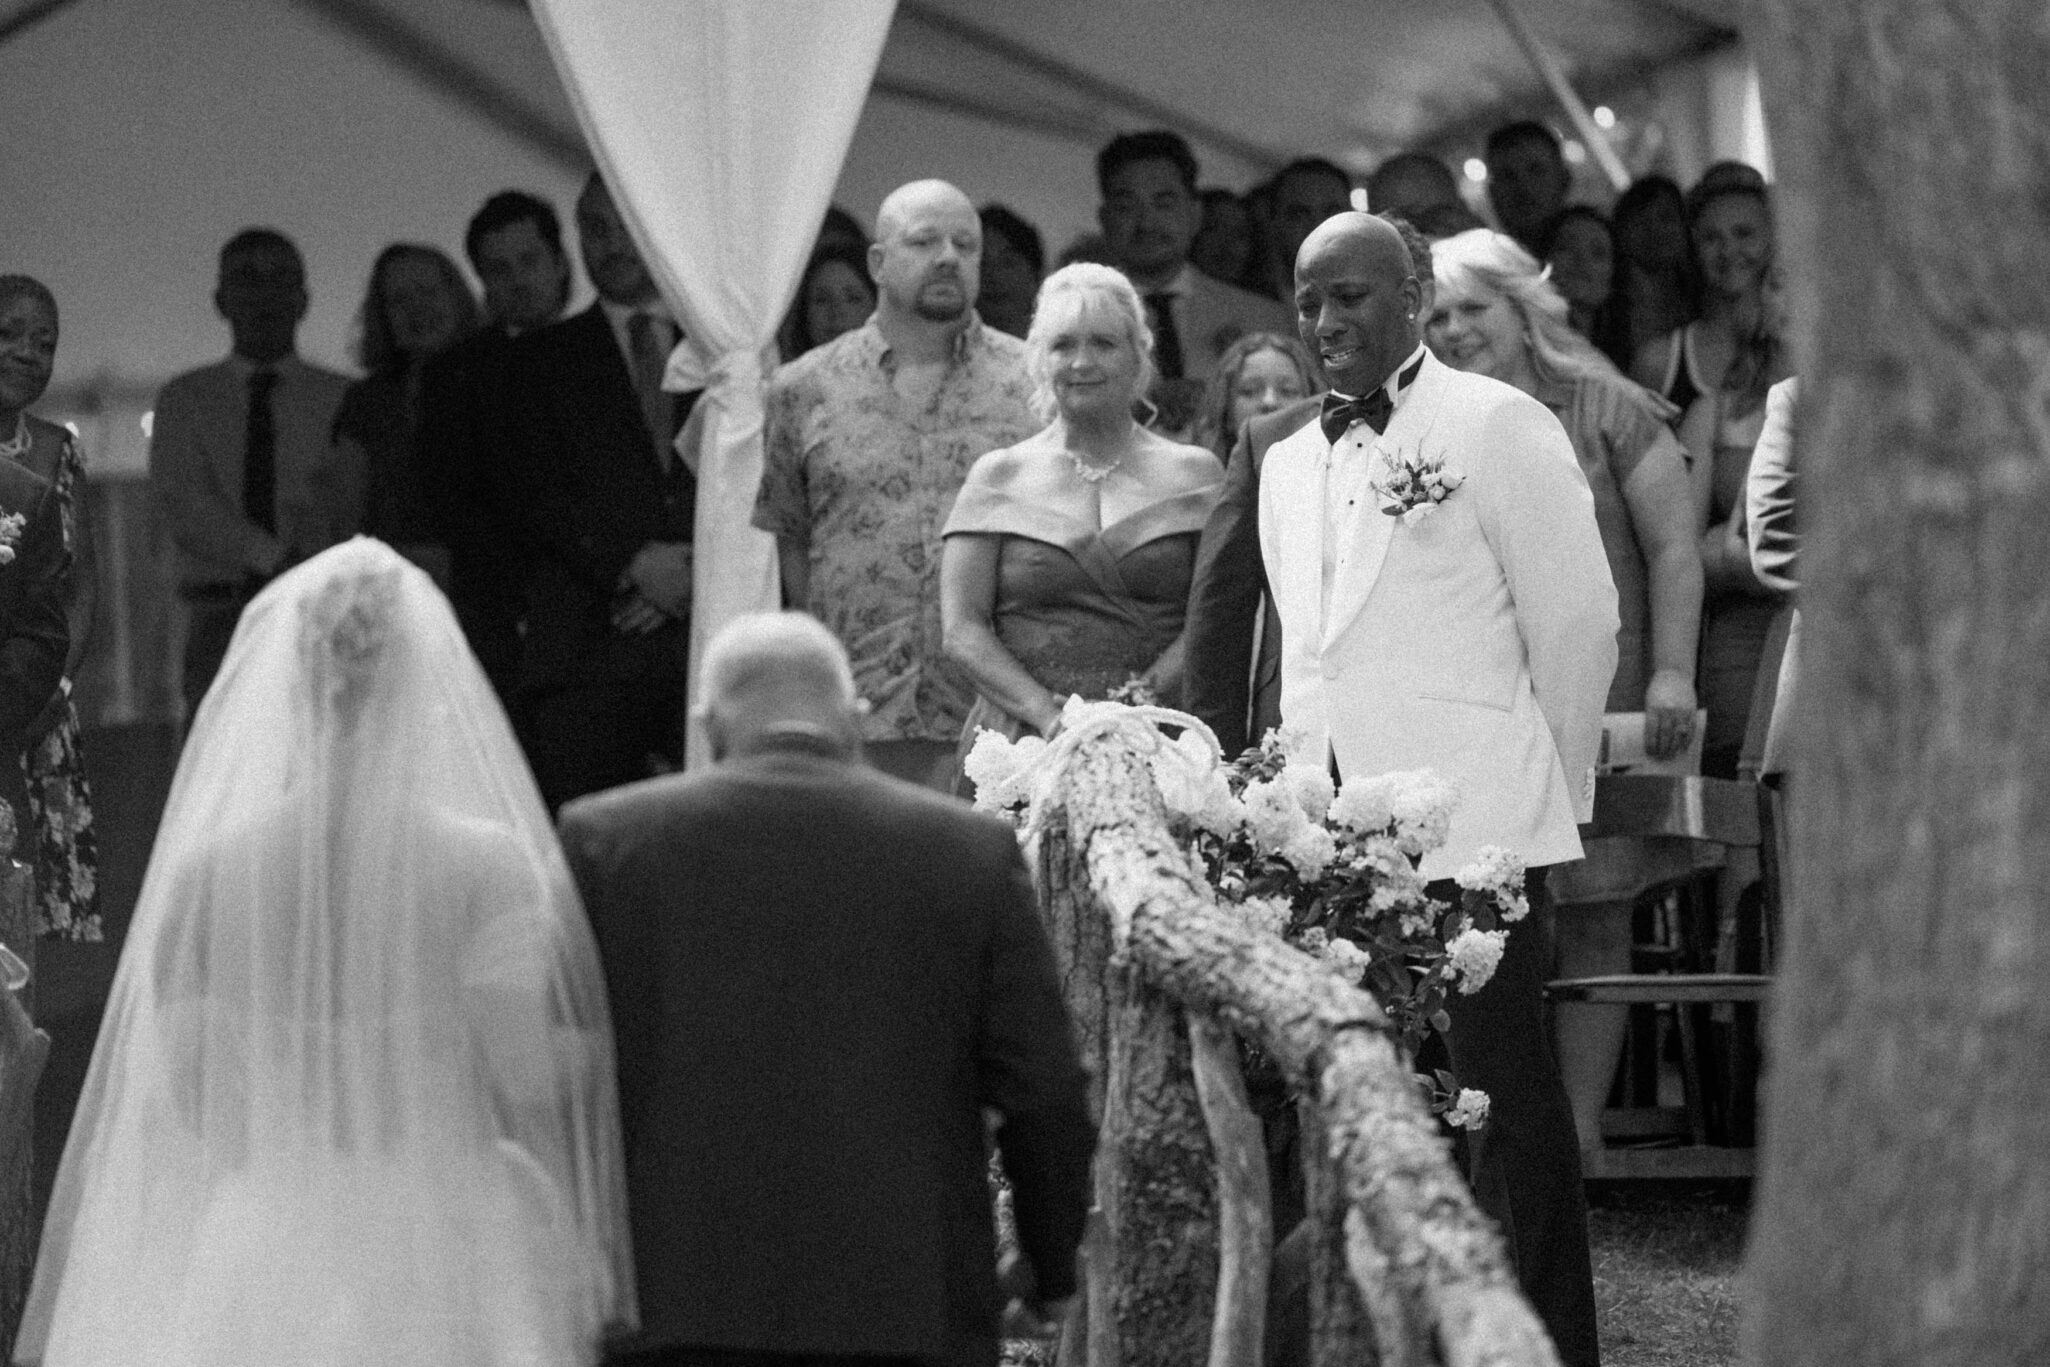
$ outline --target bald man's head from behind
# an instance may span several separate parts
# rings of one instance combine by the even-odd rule
[[[968,197],[946,181],[914,181],[893,191],[878,208],[875,243],[869,249],[870,269],[884,314],[918,318],[932,323],[965,324],[979,289],[982,238],[980,217]]]
[[[818,620],[802,612],[744,614],[719,631],[708,645],[700,678],[700,699],[696,710],[706,726],[715,760],[745,754],[777,735],[807,734],[854,752],[859,742],[861,718],[868,708],[856,692],[849,659],[838,639]]]
[[[1295,300],[1299,333],[1305,346],[1318,357],[1332,388],[1358,398],[1381,386],[1417,346],[1423,291],[1399,231],[1384,219],[1368,213],[1345,212],[1318,225],[1303,242],[1295,265]]]

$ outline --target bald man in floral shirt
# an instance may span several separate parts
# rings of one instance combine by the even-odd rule
[[[868,264],[878,288],[877,313],[864,325],[782,367],[772,381],[767,404],[764,472],[753,521],[777,537],[786,603],[813,613],[830,627],[851,655],[857,689],[869,706],[862,739],[869,761],[896,775],[944,789],[975,688],[942,654],[939,606],[940,532],[973,460],[1036,432],[1022,342],[983,325],[971,307],[979,286],[981,226],[968,197],[942,181],[920,181],[899,188],[880,207]]]

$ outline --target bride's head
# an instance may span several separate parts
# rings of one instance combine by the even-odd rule
[[[397,556],[389,553],[336,567],[336,572],[302,598],[298,606],[299,664],[316,729],[343,737],[353,735],[396,664],[396,655],[403,649],[397,617],[403,567]]]

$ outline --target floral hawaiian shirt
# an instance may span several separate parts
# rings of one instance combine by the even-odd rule
[[[976,692],[963,673],[942,657],[939,599],[941,532],[970,466],[982,454],[1019,442],[1043,426],[1032,414],[1023,342],[972,321],[930,402],[920,408],[898,396],[890,348],[873,321],[782,366],[773,379],[767,400],[764,471],[753,517],[755,526],[780,535],[809,535],[809,590],[805,607],[833,630],[850,651],[856,686],[871,705],[864,738],[953,740],[959,734]]]

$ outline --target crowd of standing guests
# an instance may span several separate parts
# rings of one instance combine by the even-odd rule
[[[850,213],[829,213],[778,338],[786,360],[770,380],[755,525],[774,535],[785,603],[819,619],[843,652],[853,700],[832,715],[874,767],[935,789],[959,788],[960,755],[980,728],[1052,734],[1071,696],[1187,702],[1234,752],[1283,719],[1283,621],[1258,562],[1213,556],[1212,544],[1251,531],[1263,457],[1319,418],[1316,399],[1364,361],[1333,339],[1358,326],[1388,370],[1383,412],[1465,391],[1445,371],[1488,377],[1555,419],[1583,479],[1617,615],[1606,711],[1643,714],[1647,752],[1666,760],[1699,746],[1703,773],[1732,776],[1745,758],[1755,676],[1785,589],[1751,569],[1743,495],[1770,388],[1787,377],[1769,191],[1755,170],[1724,162],[1690,189],[1650,175],[1603,208],[1568,202],[1572,178],[1557,135],[1524,122],[1486,141],[1488,227],[1442,160],[1404,152],[1366,177],[1367,227],[1344,168],[1305,157],[1243,195],[1206,184],[1187,142],[1165,130],[1118,136],[1096,158],[1100,231],[1050,261],[1040,233],[1014,210],[929,179],[902,186],[878,207],[873,241]],[[682,765],[696,491],[686,432],[697,396],[663,389],[668,357],[683,338],[602,179],[593,174],[574,206],[575,249],[597,299],[571,317],[572,254],[553,206],[515,190],[486,201],[463,239],[482,297],[440,249],[397,242],[377,255],[361,306],[354,381],[296,356],[307,274],[291,239],[267,227],[239,232],[221,249],[215,303],[233,338],[229,356],[168,383],[156,404],[150,475],[188,616],[182,668],[188,723],[201,726],[237,624],[268,583],[359,532],[382,539],[441,586],[549,809]],[[85,557],[76,443],[24,413],[49,381],[57,302],[35,281],[0,280],[0,450],[50,485],[67,553]],[[52,923],[78,918],[91,891],[88,809],[66,691],[55,685],[16,729]],[[1670,851],[1591,841],[1582,860],[1552,870],[1558,957],[1522,978],[1628,970],[1633,889],[1659,878]],[[1581,1148],[1600,1145],[1599,1116],[1621,1043],[1622,1013],[1589,1010],[1560,1023],[1564,1084]],[[1570,1361],[1593,1361],[1583,1251],[1537,1299]],[[1349,451],[1362,395],[1326,395],[1328,459]],[[91,574],[71,578],[68,674],[87,635]],[[1217,660],[1217,623],[1228,622],[1224,670],[1196,678],[1191,630]],[[1357,278],[1401,283],[1378,302],[1348,295]],[[1488,1201],[1521,1202],[1514,1173]]]

